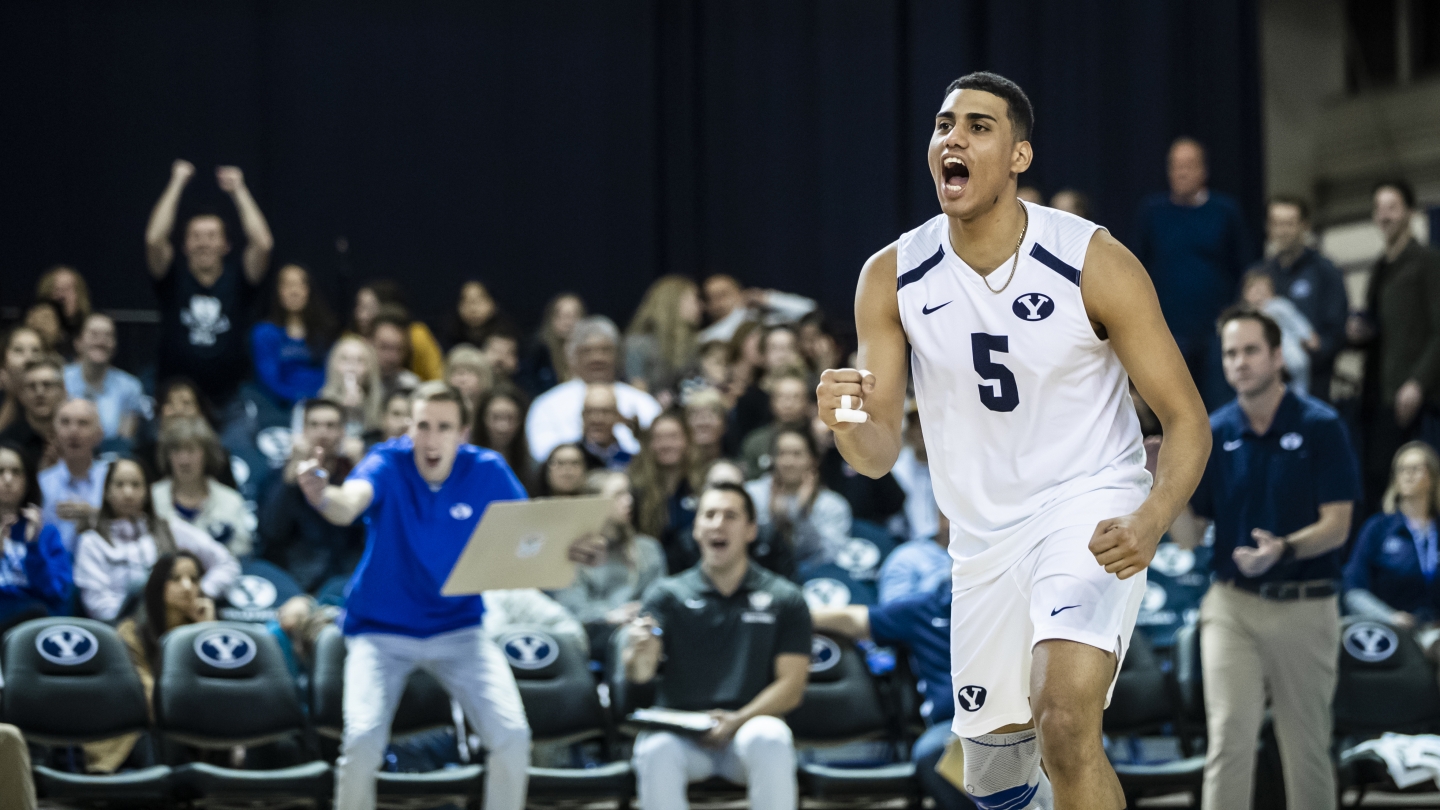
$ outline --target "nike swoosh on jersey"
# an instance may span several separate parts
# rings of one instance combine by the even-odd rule
[[[928,315],[946,306],[954,301],[950,301],[932,308],[926,306],[922,306],[922,315]]]
[[[1052,609],[1051,616],[1054,616],[1063,611],[1074,608],[1078,608],[1082,605],[1076,605],[1066,606]]]

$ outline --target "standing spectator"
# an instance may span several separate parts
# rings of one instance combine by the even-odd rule
[[[1309,207],[1302,198],[1282,195],[1271,198],[1267,207],[1266,235],[1273,254],[1259,268],[1274,278],[1275,290],[1293,303],[1310,323],[1318,337],[1318,345],[1310,350],[1310,395],[1328,402],[1335,358],[1346,342],[1345,325],[1349,309],[1347,294],[1341,271],[1319,252],[1306,244],[1310,228]]]
[[[54,443],[54,414],[65,398],[62,361],[58,356],[47,354],[28,363],[20,377],[19,403],[21,407],[21,417],[0,433],[0,441],[10,441],[27,453],[27,464],[41,470],[50,466],[59,458]]]
[[[811,617],[798,587],[748,561],[747,548],[757,537],[755,507],[742,488],[722,484],[703,493],[694,531],[702,553],[700,565],[654,583],[645,596],[640,618],[627,627],[623,663],[626,680],[637,685],[654,681],[663,655],[666,665],[655,694],[657,707],[711,713],[717,723],[697,739],[668,732],[644,732],[635,740],[634,759],[640,810],[681,810],[688,807],[686,784],[715,776],[748,786],[749,806],[757,810],[793,810],[797,805],[796,762],[792,733],[781,718],[800,705],[807,684],[811,645]]]
[[[1395,456],[1391,480],[1383,499],[1383,511],[1371,517],[1362,527],[1345,570],[1345,604],[1350,612],[1393,625],[1401,629],[1415,631],[1424,648],[1432,646],[1440,634],[1431,629],[1440,619],[1440,590],[1436,586],[1436,576],[1440,553],[1437,549],[1437,515],[1440,511],[1440,457],[1426,442],[1414,441],[1402,446]]]
[[[39,472],[38,481],[43,498],[43,519],[46,524],[57,528],[66,551],[73,554],[78,533],[92,529],[103,498],[103,483],[109,466],[108,461],[95,458],[95,451],[103,437],[98,413],[93,403],[83,399],[71,399],[58,409],[55,418],[56,443],[60,459],[56,464]]]
[[[470,344],[459,344],[450,350],[446,358],[444,376],[446,382],[460,391],[466,399],[467,406],[473,410],[493,385],[494,379],[492,368],[482,352]]]
[[[588,315],[582,298],[573,293],[561,293],[550,300],[545,308],[541,326],[528,347],[523,367],[524,385],[532,397],[540,395],[558,384],[569,381],[572,375],[566,352],[566,346],[576,325]]]
[[[554,448],[542,466],[536,493],[537,497],[568,497],[582,494],[588,469],[585,451],[578,443],[565,443]]]
[[[1063,188],[1051,196],[1050,207],[1087,219],[1092,219],[1090,208],[1090,202],[1088,196],[1076,189],[1070,188]]]
[[[40,300],[31,304],[25,311],[22,324],[36,331],[42,338],[45,344],[45,350],[68,358],[73,352],[73,345],[63,327],[63,321],[59,305],[50,300]]]
[[[472,279],[462,283],[457,297],[456,308],[451,314],[446,336],[448,346],[452,348],[460,344],[469,344],[476,347],[483,347],[489,335],[502,331],[508,333],[512,331],[507,317],[501,313],[489,291],[482,282]]]
[[[655,281],[646,292],[628,328],[624,343],[625,378],[636,388],[651,393],[667,405],[684,374],[694,365],[698,346],[696,334],[702,316],[697,286],[691,279],[677,275],[668,275]]]
[[[0,407],[0,432],[9,427],[22,415],[20,404],[21,378],[28,363],[39,358],[45,353],[43,338],[34,330],[23,325],[12,328],[7,334],[4,343],[3,367],[0,367],[0,388],[3,388],[4,400]]]
[[[61,324],[69,343],[78,338],[83,327],[92,312],[88,285],[78,271],[66,265],[56,265],[42,274],[37,283],[35,296],[37,300],[52,301],[60,308]]]
[[[151,568],[160,554],[183,550],[193,553],[202,563],[201,589],[206,596],[218,599],[240,574],[240,566],[228,550],[204,532],[182,521],[157,518],[143,468],[133,461],[122,459],[111,464],[105,483],[105,497],[95,529],[83,533],[77,543],[74,566],[74,582],[88,616],[104,621],[115,621],[127,596],[147,580]]]
[[[752,320],[768,325],[796,322],[816,308],[816,304],[813,300],[797,295],[774,290],[742,289],[737,280],[727,274],[714,274],[704,280],[705,311],[711,323],[700,334],[699,341],[703,343],[714,340],[727,341],[733,337],[742,323]]]
[[[714,388],[706,387],[695,390],[684,401],[685,422],[691,438],[690,461],[692,469],[702,469],[724,455],[723,445],[728,409],[722,395]]]
[[[75,343],[77,361],[64,367],[64,379],[67,396],[91,400],[96,406],[105,438],[131,441],[136,437],[141,420],[149,411],[139,379],[113,366],[111,362],[116,350],[116,330],[114,322],[107,314],[93,313],[85,319]]]
[[[1336,787],[1330,752],[1332,700],[1337,679],[1339,550],[1345,542],[1359,488],[1358,468],[1344,425],[1334,411],[1322,402],[1287,390],[1282,380],[1283,361],[1279,327],[1261,312],[1233,307],[1219,319],[1225,374],[1239,398],[1212,414],[1213,447],[1205,472],[1191,503],[1193,513],[1214,522],[1213,581],[1201,604],[1200,623],[1203,675],[1209,743],[1202,796],[1206,810],[1249,806],[1253,792],[1256,744],[1269,694],[1290,807],[1335,808]],[[1187,513],[1170,530],[1181,547],[1195,547],[1200,529]]]
[[[339,339],[331,351],[327,365],[325,382],[317,397],[339,403],[345,412],[346,436],[360,441],[368,432],[381,430],[387,401],[397,395],[404,396],[404,392],[398,390],[387,393],[381,378],[379,363],[375,352],[365,340],[352,334]],[[303,421],[298,428],[303,429]]]
[[[620,414],[614,385],[595,384],[587,386],[582,407],[582,433],[581,442],[587,456],[587,466],[622,471],[627,467],[634,454],[624,449],[616,435],[616,428],[624,423]]]
[[[805,374],[797,368],[785,368],[771,375],[768,398],[771,420],[766,424],[751,430],[745,437],[741,444],[740,460],[750,478],[756,478],[768,471],[772,463],[770,448],[773,438],[777,431],[787,428],[806,429],[813,414],[813,390]]]
[[[161,428],[158,444],[158,467],[164,477],[152,484],[151,495],[155,513],[160,519],[173,522],[182,521],[203,530],[237,557],[248,557],[252,548],[252,517],[240,493],[209,476],[206,471],[222,463],[223,451],[216,436],[203,418],[189,417],[172,419]]]
[[[519,342],[514,332],[507,329],[498,329],[489,333],[479,347],[490,364],[497,381],[513,382],[519,369]]]
[[[72,581],[70,556],[55,526],[45,523],[40,510],[41,492],[33,472],[17,448],[0,443],[0,637],[8,629],[29,619],[62,614],[69,600]]]
[[[494,450],[499,453],[528,490],[534,485],[534,463],[526,443],[525,432],[525,405],[522,393],[512,385],[504,384],[491,390],[477,408],[476,424],[472,432],[472,443]]]
[[[1214,370],[1218,365],[1213,330],[1216,316],[1235,298],[1241,274],[1252,258],[1252,251],[1238,204],[1231,197],[1207,189],[1206,153],[1200,142],[1182,136],[1171,145],[1168,158],[1169,193],[1151,195],[1141,202],[1136,230],[1136,255],[1151,275],[1165,318],[1209,408],[1218,407],[1229,395]]]
[[[648,428],[651,422],[662,410],[658,402],[648,394],[627,384],[615,381],[619,334],[613,322],[602,316],[592,316],[574,325],[564,352],[575,378],[555,386],[535,399],[529,411],[526,427],[530,449],[537,461],[546,458],[557,444],[580,440],[583,432],[582,408],[589,385],[613,385],[620,416],[627,420],[635,420],[641,429]],[[614,436],[626,453],[638,452],[638,442],[628,424],[616,424]]]
[[[636,525],[643,534],[657,538],[664,549],[670,571],[677,572],[694,563],[680,541],[680,530],[694,524],[694,496],[698,489],[698,468],[690,466],[689,440],[684,420],[678,412],[669,411],[657,417],[643,437],[641,451],[630,468],[638,504]]]
[[[573,585],[553,593],[553,598],[579,620],[587,628],[589,649],[601,654],[609,649],[609,640],[613,631],[637,618],[642,596],[650,584],[666,574],[664,553],[654,537],[637,533],[632,523],[634,500],[630,490],[630,481],[624,472],[597,470],[587,476],[586,493],[610,498],[614,506],[603,531],[607,550],[604,562],[597,566],[577,566]]]
[[[173,164],[170,181],[151,213],[145,236],[147,261],[161,315],[157,376],[158,380],[181,374],[194,380],[209,399],[224,408],[236,392],[249,364],[244,345],[254,304],[269,266],[273,240],[268,224],[247,187],[240,168],[225,165],[216,169],[217,184],[234,201],[247,242],[241,261],[234,261],[223,220],[215,214],[194,215],[186,225],[181,259],[177,259],[172,239],[180,196],[195,172],[193,164],[179,159]]]
[[[835,444],[834,433],[818,415],[811,419],[810,432],[821,455],[819,466],[820,480],[824,486],[842,496],[850,506],[854,521],[864,521],[883,526],[896,517],[904,508],[906,497],[892,472],[875,479],[859,474],[842,456]]]
[[[1421,438],[1437,441],[1424,423],[1433,420],[1440,394],[1440,255],[1414,241],[1409,225],[1416,205],[1413,189],[1403,181],[1380,183],[1374,190],[1372,218],[1385,239],[1385,250],[1372,269],[1365,315],[1352,318],[1348,327],[1351,339],[1367,349],[1361,404],[1361,423],[1364,427],[1366,502],[1373,512],[1378,510],[1395,451],[1407,440]]]
[[[907,527],[907,541],[923,540],[935,537],[938,531],[938,510],[928,465],[928,454],[917,404],[912,400],[907,403],[907,410],[903,438],[904,444],[891,471],[905,495],[904,509]]]
[[[336,320],[321,296],[314,292],[310,271],[294,263],[283,266],[278,274],[275,294],[267,320],[257,323],[251,333],[251,348],[257,375],[262,386],[280,405],[289,406],[316,395],[324,383],[326,355],[335,336]]]
[[[758,563],[777,574],[793,579],[802,569],[830,562],[850,536],[852,517],[848,503],[839,495],[825,488],[819,480],[817,449],[807,427],[795,428],[785,427],[775,432],[770,451],[773,461],[772,472],[743,486],[757,507],[760,539],[751,549]]]
[[[1311,324],[1291,300],[1276,294],[1273,277],[1262,270],[1251,270],[1244,278],[1242,289],[1242,302],[1264,313],[1280,326],[1282,334],[1282,351],[1288,376],[1287,384],[1298,394],[1310,394],[1310,352],[1319,345],[1319,338]]]
[[[395,319],[405,333],[408,352],[406,368],[423,381],[440,379],[443,374],[443,353],[430,328],[422,320],[412,320],[399,284],[389,279],[379,279],[368,283],[357,292],[349,332],[372,340],[376,318],[386,313]]]
[[[937,532],[931,537],[908,540],[897,547],[884,560],[878,576],[878,602],[883,605],[918,594],[928,593],[940,584],[950,582],[952,562],[948,552],[950,537],[950,522],[939,510]]]

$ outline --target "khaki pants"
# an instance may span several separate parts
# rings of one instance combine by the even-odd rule
[[[1209,743],[1204,779],[1203,810],[1233,810],[1252,806],[1257,738],[1262,725],[1267,696],[1271,704],[1286,789],[1288,810],[1332,810],[1335,806],[1335,776],[1329,751],[1332,729],[1331,705],[1336,687],[1340,630],[1337,597],[1283,601],[1268,600],[1224,583],[1214,583],[1203,599],[1200,614],[1203,676]]]
[[[32,781],[30,760],[27,745],[20,731],[15,726],[0,724],[0,808],[7,810],[33,810],[36,806],[35,790]]]

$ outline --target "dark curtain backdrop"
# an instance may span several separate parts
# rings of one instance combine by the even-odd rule
[[[1192,134],[1210,146],[1212,188],[1238,195],[1258,229],[1262,180],[1256,0],[533,0],[503,3],[209,2],[49,2],[7,2],[0,11],[0,159],[3,305],[23,305],[43,267],[65,261],[81,268],[102,308],[146,308],[153,304],[143,262],[143,226],[177,156],[200,167],[180,213],[219,210],[238,229],[233,209],[212,181],[216,163],[239,164],[276,235],[276,262],[298,261],[313,268],[338,306],[360,280],[386,275],[403,281],[418,315],[442,320],[462,278],[482,278],[505,307],[530,324],[550,295],[571,288],[623,324],[649,281],[664,273],[731,272],[745,282],[803,292],[848,320],[857,272],[868,255],[938,211],[923,155],[945,84],[968,70],[991,69],[1013,78],[1029,92],[1037,110],[1034,169],[1021,179],[1047,192],[1074,185],[1092,196],[1096,219],[1127,239],[1139,197],[1164,187],[1164,153],[1174,136]]]

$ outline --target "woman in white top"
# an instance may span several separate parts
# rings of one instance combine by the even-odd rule
[[[207,475],[205,471],[224,461],[224,452],[214,432],[202,418],[183,417],[167,420],[158,437],[157,457],[158,467],[163,478],[152,485],[151,494],[157,516],[165,520],[179,519],[207,532],[238,558],[251,554],[254,519],[240,493]]]
[[[116,620],[127,595],[143,586],[159,554],[181,549],[194,553],[203,563],[205,573],[201,581],[202,593],[216,599],[233,583],[240,573],[239,563],[229,551],[206,533],[180,520],[167,520],[157,517],[143,469],[136,462],[126,459],[112,463],[106,476],[103,500],[96,529],[83,533],[77,542],[74,569],[74,581],[87,614],[93,618],[108,621]]]

